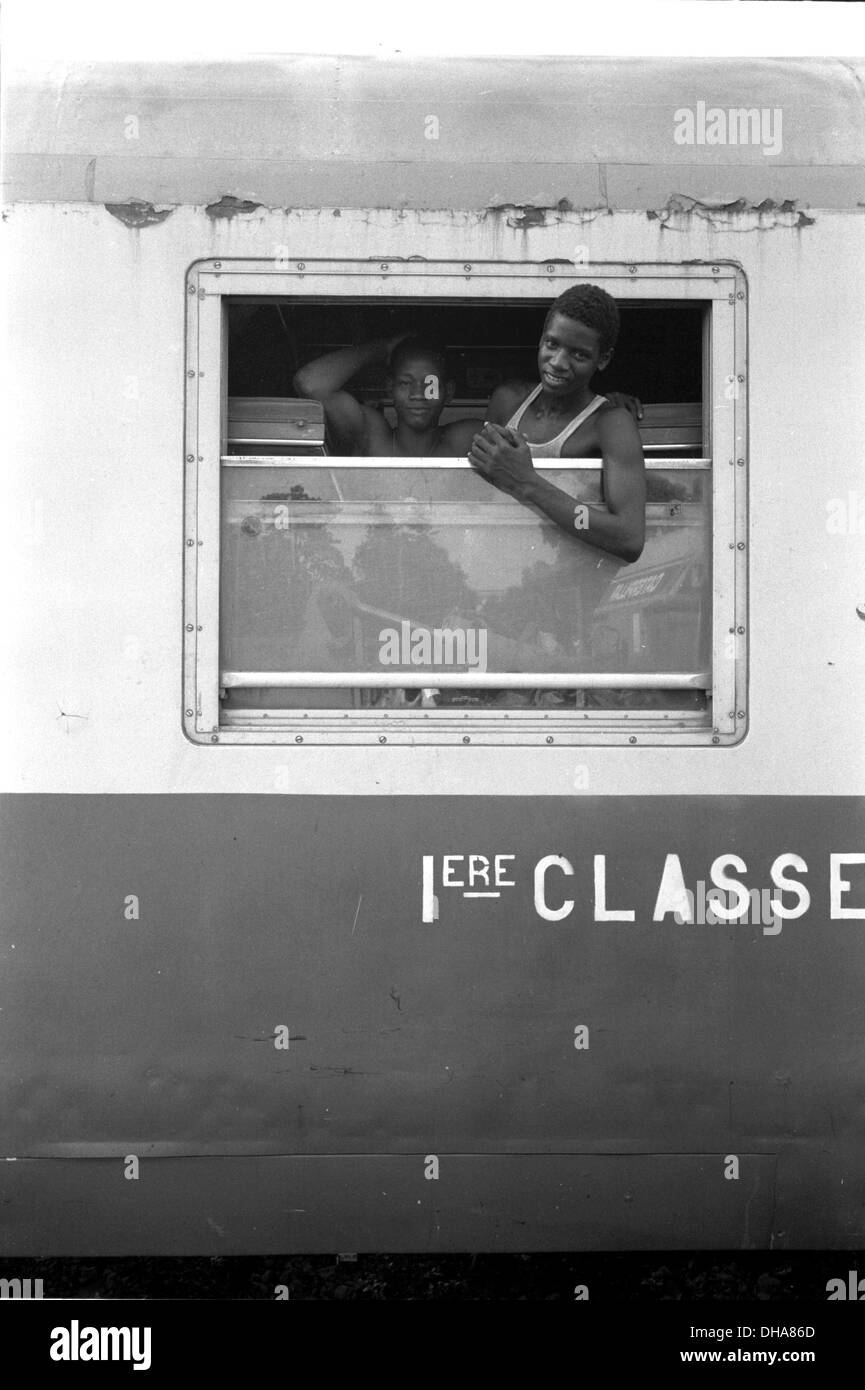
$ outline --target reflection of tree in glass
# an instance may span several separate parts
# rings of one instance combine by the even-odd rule
[[[309,501],[320,502],[322,498],[310,496],[301,484],[293,484],[288,492],[283,492],[266,494],[262,500],[269,501]]]
[[[306,634],[312,625],[320,630],[319,642],[347,643],[351,634],[351,611],[345,595],[352,585],[352,575],[327,521],[306,521],[303,506],[297,507],[292,504],[317,503],[323,499],[309,495],[301,484],[293,484],[289,491],[267,494],[261,501],[289,504],[265,534],[265,552],[260,552],[268,577],[264,582],[258,624],[264,640],[282,650],[287,646],[294,651],[298,642],[309,644]]]
[[[526,569],[520,582],[499,593],[490,596],[484,601],[483,615],[489,627],[522,642],[548,644],[544,637],[555,639],[569,656],[574,653],[573,641],[580,638],[580,612],[586,599],[575,588],[575,567],[569,560],[573,554],[573,544],[567,536],[551,535],[545,538],[556,547],[557,557],[551,560],[538,559]]]
[[[357,596],[366,604],[394,613],[405,619],[431,628],[455,624],[459,616],[466,625],[474,619],[479,601],[461,566],[453,561],[443,545],[432,539],[426,528],[382,524],[370,527],[354,558],[354,572]]]

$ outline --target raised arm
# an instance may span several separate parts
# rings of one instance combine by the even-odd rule
[[[368,407],[362,405],[348,392],[342,389],[351,378],[364,367],[377,362],[387,362],[392,349],[404,334],[391,339],[377,339],[357,346],[337,350],[307,364],[296,373],[293,384],[299,396],[320,401],[323,405],[328,426],[339,445],[353,452],[366,453],[369,436]]]

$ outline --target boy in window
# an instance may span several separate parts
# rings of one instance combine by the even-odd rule
[[[512,382],[500,386],[490,399],[486,424],[473,440],[467,457],[490,482],[523,503],[537,508],[565,532],[630,564],[639,558],[645,542],[646,481],[642,449],[636,425],[628,410],[591,390],[590,381],[610,363],[620,326],[617,304],[607,292],[590,284],[567,289],[549,309],[538,351],[540,383]],[[599,457],[604,461],[600,478],[592,488],[582,490],[578,500],[535,472],[534,459]]]
[[[442,412],[453,396],[454,383],[449,379],[444,349],[405,332],[390,339],[380,339],[330,353],[304,366],[294,377],[294,387],[300,396],[321,401],[334,450],[347,455],[382,457],[463,457],[482,420],[463,420],[444,426],[439,423]],[[398,424],[391,428],[382,412],[358,401],[343,386],[363,368],[382,362],[388,363],[388,383]]]

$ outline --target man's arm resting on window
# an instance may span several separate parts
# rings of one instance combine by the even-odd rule
[[[527,444],[515,431],[490,423],[476,439],[469,456],[470,460],[490,481],[523,503],[537,508],[569,535],[631,563],[638,559],[644,546],[646,489],[645,470],[639,436],[633,419],[625,410],[606,411],[598,420],[602,456],[605,504],[601,505],[582,504],[537,473]]]

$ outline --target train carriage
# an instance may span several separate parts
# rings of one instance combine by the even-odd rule
[[[234,1254],[300,1251],[853,1248],[865,1242],[862,991],[865,968],[862,687],[863,119],[856,64],[828,61],[300,58],[208,64],[83,64],[6,74],[6,318],[14,358],[7,465],[7,757],[2,812],[2,1230],[5,1255]],[[608,289],[621,308],[621,341],[601,388],[639,396],[648,488],[645,550],[632,564],[600,554],[478,478],[465,458],[346,457],[334,451],[319,404],[297,395],[297,371],[320,352],[412,328],[447,342],[456,383],[447,418],[481,417],[492,388],[532,369],[546,309],[561,291],[583,281]],[[542,470],[576,500],[596,497],[601,459],[556,459]],[[382,363],[351,383],[360,399],[394,418]]]

